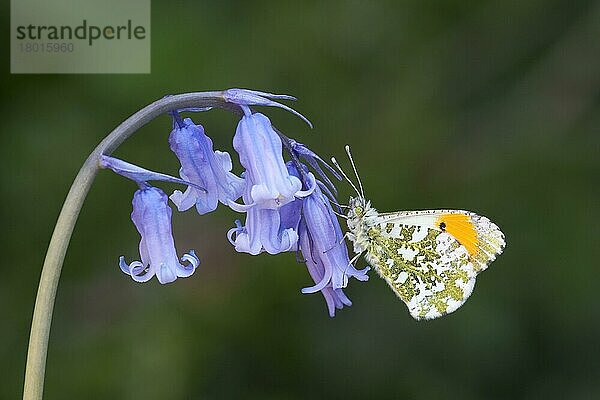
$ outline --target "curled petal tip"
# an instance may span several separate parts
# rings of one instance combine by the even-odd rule
[[[124,256],[120,256],[119,259],[119,266],[122,271],[127,274],[129,274],[129,267],[125,260],[125,258]]]
[[[318,287],[316,289],[315,286],[310,287],[302,288],[301,291],[302,294],[311,294],[316,292],[320,290]]]
[[[305,294],[315,293],[322,290],[330,283],[331,277],[331,272],[326,271],[325,274],[322,279],[313,286],[300,289],[302,293]]]
[[[233,235],[241,231],[237,228],[232,228],[230,229],[229,229],[226,235],[228,240],[229,241],[231,245],[235,246],[235,241],[233,237]]]
[[[193,266],[194,269],[197,268],[200,263],[200,260],[196,254],[194,250],[190,250],[188,253],[183,255],[181,259],[182,262],[189,262],[189,264]]]
[[[229,199],[228,201],[228,205],[233,211],[240,212],[245,212],[252,208],[256,205],[256,203],[248,204],[242,204],[236,203],[236,202]]]
[[[146,282],[152,278],[153,274],[139,261],[134,261],[128,265],[125,260],[124,256],[119,257],[119,265],[121,270],[128,275],[130,275],[133,280],[137,282],[142,283]]]
[[[310,185],[310,187],[306,190],[301,190],[295,193],[295,196],[299,198],[306,197],[312,194],[316,188],[317,187],[317,183],[316,179],[312,173],[307,174]]]
[[[177,277],[188,277],[193,274],[200,263],[200,261],[196,254],[194,250],[190,250],[189,253],[185,254],[181,257],[181,261],[188,263],[185,265],[180,265],[177,269],[177,274],[176,272]]]

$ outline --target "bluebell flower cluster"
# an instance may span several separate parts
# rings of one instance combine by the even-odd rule
[[[200,216],[214,211],[220,203],[246,216],[243,224],[239,219],[227,233],[227,237],[236,251],[250,254],[295,252],[300,260],[305,263],[314,285],[302,289],[302,293],[323,293],[331,317],[335,315],[335,310],[352,304],[343,291],[351,277],[363,282],[368,279],[367,268],[359,270],[351,263],[341,227],[333,207],[337,191],[326,171],[336,178],[340,178],[336,171],[306,146],[287,137],[277,130],[266,115],[252,109],[257,106],[279,107],[299,117],[312,127],[311,123],[302,115],[277,100],[296,100],[292,97],[243,89],[230,89],[223,92],[223,100],[240,110],[241,117],[233,138],[233,146],[244,170],[239,176],[234,173],[232,158],[228,153],[214,149],[212,141],[202,126],[179,114],[185,110],[174,110],[170,113],[173,121],[173,127],[168,140],[171,149],[181,164],[179,178],[147,170],[113,157],[101,156],[100,165],[136,182],[140,189],[134,193],[132,219],[141,237],[139,248],[140,260],[127,264],[124,257],[120,258],[119,265],[122,271],[138,282],[146,282],[154,276],[163,284],[192,275],[200,262],[193,249],[178,259],[172,233],[170,200],[180,212],[195,207]],[[150,185],[149,181],[167,181],[185,186],[185,191],[175,190],[169,197],[160,189]]]

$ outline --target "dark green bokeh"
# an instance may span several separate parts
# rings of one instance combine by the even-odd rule
[[[43,258],[58,212],[70,184],[84,158],[106,133],[136,110],[167,93],[243,87],[296,95],[300,100],[295,106],[316,124],[313,131],[282,110],[265,110],[278,126],[325,157],[333,154],[343,160],[343,145],[351,145],[368,194],[378,209],[465,208],[490,216],[507,234],[506,252],[479,278],[473,296],[456,314],[431,322],[413,322],[404,306],[374,273],[368,283],[352,282],[347,292],[355,304],[330,320],[321,295],[301,295],[299,289],[311,283],[305,268],[291,254],[253,257],[233,252],[224,235],[238,215],[223,208],[203,218],[191,212],[174,216],[174,229],[179,252],[195,247],[203,262],[194,276],[171,285],[135,284],[117,269],[117,256],[136,257],[139,237],[129,219],[134,184],[107,172],[100,173],[83,209],[68,252],[59,289],[49,351],[45,394],[47,399],[347,398],[576,399],[600,398],[600,311],[598,269],[600,146],[600,4],[591,1],[445,2],[154,2],[152,6],[152,75],[9,75],[8,45],[2,75],[2,234],[3,278],[0,283],[0,357],[3,362],[0,399],[20,397],[31,314]],[[178,165],[166,142],[171,122],[165,117],[152,122],[117,151],[116,155],[150,168],[176,174]],[[204,124],[218,148],[229,151],[237,117],[217,110],[193,117]],[[4,4],[1,22],[8,31],[8,4]],[[347,185],[339,184],[343,199],[352,193]]]

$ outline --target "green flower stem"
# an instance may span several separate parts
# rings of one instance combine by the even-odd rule
[[[47,351],[54,303],[65,254],[78,216],[86,196],[99,169],[99,159],[102,154],[110,155],[114,150],[137,130],[156,117],[171,110],[195,107],[218,107],[237,111],[237,107],[224,101],[222,92],[199,92],[169,96],[156,101],[137,112],[118,126],[98,145],[86,160],[76,177],[69,191],[60,213],[51,238],[43,266],[33,313],[25,376],[23,400],[42,400]]]

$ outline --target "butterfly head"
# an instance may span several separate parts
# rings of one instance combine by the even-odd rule
[[[356,197],[350,197],[347,215],[349,223],[351,220],[357,222],[377,215],[377,211],[371,206],[371,201],[367,200],[362,196],[358,196]]]
[[[366,203],[368,203],[364,197],[359,196],[357,197],[350,197],[348,205],[348,212],[347,214],[348,218],[358,219],[363,218],[368,207],[371,205]]]

